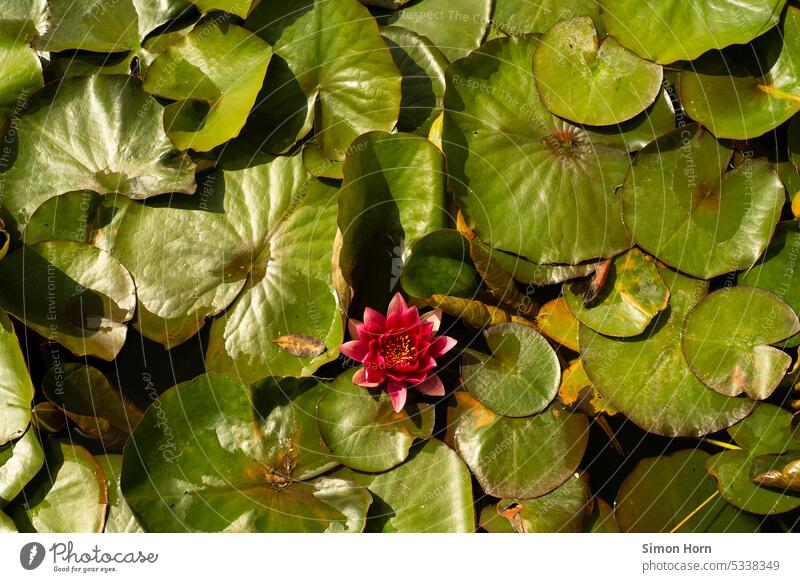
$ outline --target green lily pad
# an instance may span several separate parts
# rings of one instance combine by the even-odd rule
[[[655,101],[662,88],[663,73],[660,66],[641,58],[621,45],[612,36],[600,40],[591,17],[580,17],[555,23],[543,36],[534,55],[533,70],[539,95],[547,109],[556,115],[578,123],[593,125],[611,125],[627,121],[642,112]]]
[[[469,349],[463,351],[461,369],[462,383],[467,390],[485,406],[495,413],[510,417],[521,417],[533,415],[545,409],[555,397],[560,383],[561,369],[557,355],[545,338],[532,328],[516,323],[503,323],[489,327],[484,332],[484,336],[491,351],[491,356]]]
[[[479,47],[486,33],[490,20],[492,5],[492,0],[461,0],[457,3],[447,0],[419,0],[392,12],[376,10],[376,17],[381,26],[394,25],[406,28],[431,40],[450,62],[467,55],[470,51]]]
[[[35,36],[47,26],[45,20],[47,8],[47,0],[6,0],[0,8],[0,32],[29,40]]]
[[[109,454],[96,456],[95,459],[102,469],[105,478],[108,497],[108,512],[106,516],[103,533],[143,533],[144,531],[138,523],[121,493],[119,481],[122,467],[122,455]]]
[[[711,294],[695,306],[684,321],[682,336],[682,350],[691,369],[704,384],[724,395],[737,396],[743,393],[755,400],[762,400],[769,397],[784,377],[792,362],[790,355],[771,345],[800,332],[800,322],[793,309],[777,296],[767,291],[753,287],[737,286],[722,289]]]
[[[412,246],[425,235],[434,230],[447,226],[448,219],[444,157],[441,151],[428,140],[413,134],[372,132],[355,139],[344,165],[344,180],[338,196],[338,223],[343,237],[340,265],[346,280],[365,297],[363,302],[374,307],[386,304]]]
[[[639,152],[622,189],[625,222],[630,229],[638,245],[665,263],[688,274],[706,279],[731,271],[750,267],[764,251],[778,222],[785,197],[783,185],[766,160],[749,158],[732,170],[726,169],[733,154],[729,146],[717,140],[699,125],[689,125],[677,129],[649,145]]]
[[[637,0],[601,0],[602,18],[607,31],[623,45],[644,58],[666,65],[679,60],[692,60],[711,49],[717,49],[734,44],[745,44],[777,25],[786,0],[665,0],[644,4]]]
[[[489,292],[502,307],[520,316],[531,317],[535,314],[536,305],[528,294],[532,294],[530,285],[523,294],[512,274],[508,272],[500,262],[495,260],[495,253],[488,247],[475,238],[469,240],[470,255],[476,268]]]
[[[333,475],[359,484],[369,489],[375,500],[369,510],[366,532],[402,533],[458,533],[475,531],[475,523],[471,479],[468,469],[455,452],[436,439],[431,438],[412,447],[406,461],[388,471],[380,473],[366,473],[345,469],[337,470]]]
[[[410,296],[423,299],[438,295],[468,299],[479,296],[479,290],[481,286],[481,278],[471,259],[468,241],[457,230],[441,229],[432,232],[419,239],[413,246],[402,271],[401,282],[403,288]]]
[[[4,35],[0,28],[0,120],[7,115],[22,111],[24,103],[35,92],[44,86],[41,64],[35,52],[26,44],[15,37]]]
[[[533,33],[538,34],[544,33],[558,22],[584,16],[591,17],[596,26],[602,26],[602,21],[600,17],[600,5],[596,0],[524,0],[495,0],[495,6],[492,18],[493,26],[509,36],[522,36]]]
[[[528,499],[544,495],[565,482],[575,471],[582,458],[588,442],[588,418],[582,414],[569,413],[559,405],[554,403],[538,415],[522,418],[509,418],[497,415],[481,405],[476,405],[459,419],[455,432],[456,449],[470,468],[486,494],[498,497],[510,497],[516,499]]]
[[[790,491],[800,493],[800,458],[790,460],[782,467],[773,468],[773,459],[766,456],[768,458],[759,457],[755,460],[753,469],[750,473],[757,473],[751,480],[756,484],[763,487],[769,487],[783,491]]]
[[[382,389],[370,389],[354,384],[352,380],[354,369],[342,374],[326,390],[318,405],[318,426],[323,441],[338,461],[346,466],[359,471],[377,472],[391,469],[405,460],[415,439],[427,439],[432,434],[434,419],[434,410],[432,405],[410,402],[401,412],[395,412],[387,392]]]
[[[242,18],[246,18],[257,0],[188,0],[193,4],[204,14],[213,11],[222,11],[236,15]]]
[[[707,475],[704,465],[711,455],[701,450],[684,450],[666,456],[649,458],[640,461],[622,484],[617,499],[616,518],[622,532],[651,533],[666,533],[675,530],[681,533],[701,532],[710,533],[739,532],[758,532],[760,520],[737,509],[718,496],[712,498],[716,490],[714,480]],[[708,501],[698,512],[682,523],[693,511]]]
[[[752,46],[741,56],[749,62],[756,58],[757,63],[748,64],[735,55],[713,52],[693,63],[691,69],[681,73],[679,84],[680,99],[688,115],[701,123],[719,138],[748,139],[760,136],[784,123],[800,110],[800,84],[795,73],[800,63],[800,9],[790,6],[781,27],[755,40]]]
[[[303,164],[310,174],[316,177],[338,180],[343,180],[343,162],[332,160],[325,158],[319,146],[314,142],[309,142],[304,145],[302,152]]]
[[[20,493],[28,482],[38,473],[44,463],[44,455],[36,431],[31,426],[20,439],[0,445],[0,507],[4,507]]]
[[[589,523],[586,530],[590,533],[620,533],[619,527],[616,521],[613,508],[604,500],[596,497],[593,509],[589,519]]]
[[[18,531],[14,522],[7,514],[0,510],[0,533],[14,533],[18,532]]]
[[[275,398],[260,393],[276,389],[265,383],[252,389],[226,376],[209,374],[169,389],[148,410],[126,446],[123,457],[121,489],[137,521],[148,532],[183,531],[291,532],[356,531],[363,529],[370,498],[367,491],[347,481],[322,477],[312,481],[296,480],[308,467],[299,464],[303,458],[297,442],[295,416],[284,406],[275,406]],[[315,454],[308,458],[313,466],[318,466]]]
[[[81,430],[87,436],[100,439],[106,447],[121,448],[136,425],[142,419],[142,412],[134,405],[126,400],[119,389],[112,386],[105,376],[97,368],[76,364],[66,364],[49,369],[42,381],[42,389],[45,397],[62,410]]]
[[[502,499],[496,506],[497,513],[508,521],[516,533],[580,533],[584,531],[587,524],[591,507],[591,490],[586,476],[576,473],[556,489],[538,498],[517,501],[513,499]]]
[[[561,264],[539,264],[533,263],[517,255],[490,248],[483,243],[479,243],[486,246],[491,254],[492,260],[513,276],[518,282],[528,286],[544,286],[563,282],[575,278],[586,276],[594,272],[598,266],[598,261],[589,261],[575,265]]]
[[[630,337],[638,335],[644,331],[655,316],[668,307],[669,291],[662,278],[654,261],[639,250],[635,248],[614,259],[610,266],[607,278],[596,299],[587,305],[584,296],[587,286],[587,281],[574,281],[564,286],[564,296],[569,309],[581,323],[602,334],[619,337]]]
[[[258,37],[243,28],[231,24],[219,25],[214,19],[197,26],[191,33],[170,47],[150,64],[142,87],[154,95],[178,101],[167,106],[164,112],[164,128],[177,149],[205,152],[237,136],[243,127],[260,91],[272,53],[271,47]]]
[[[746,511],[761,515],[785,513],[800,506],[800,493],[778,491],[756,485],[752,479],[762,473],[782,467],[797,456],[786,452],[800,448],[800,435],[792,425],[792,416],[789,412],[771,404],[760,403],[749,417],[727,430],[741,450],[725,451],[707,459],[706,468],[717,480],[721,495],[730,503]]]
[[[537,96],[531,65],[537,43],[534,38],[491,40],[467,57],[452,64],[447,72],[443,145],[447,157],[451,188],[468,226],[476,232],[479,239],[493,248],[538,264],[576,264],[589,259],[612,256],[631,247],[630,238],[622,222],[621,201],[615,189],[623,183],[630,161],[624,147],[610,145],[607,137],[564,121],[548,112]]]
[[[738,283],[762,288],[776,294],[794,309],[795,313],[800,313],[800,285],[797,280],[794,267],[800,247],[800,221],[790,221],[779,224],[772,239],[763,255],[753,267],[739,274],[737,278]],[[800,344],[800,333],[782,343],[787,347],[795,347]]]
[[[24,434],[31,420],[31,405],[34,395],[34,389],[19,342],[10,319],[4,312],[0,309],[0,446],[5,445],[11,441],[20,437]]]
[[[395,63],[403,76],[401,89],[402,93],[397,129],[402,132],[418,132],[425,135],[437,117],[441,114],[445,89],[444,72],[448,64],[447,60],[439,49],[427,38],[400,26],[389,26],[381,29],[381,34],[391,53]]]
[[[25,488],[17,501],[6,509],[21,532],[34,533],[100,533],[103,529],[107,505],[107,490],[102,470],[92,455],[82,447],[47,439],[44,443],[45,467]]]
[[[185,10],[188,4],[183,0],[116,0],[112,3],[99,3],[94,0],[47,0],[47,19],[43,35],[36,39],[35,46],[44,51],[62,51],[72,49],[109,53],[133,49],[139,47],[143,38],[150,32]]]
[[[133,317],[136,300],[134,283],[126,269],[110,254],[91,246],[71,241],[54,241],[21,248],[7,256],[0,264],[0,306],[41,335],[62,345],[77,355],[91,355],[110,361],[114,359],[124,343],[127,332],[126,322]]]
[[[401,76],[388,49],[381,38],[376,22],[357,0],[293,0],[285,2],[261,2],[248,19],[245,25],[273,47],[274,54],[259,102],[251,120],[254,136],[262,147],[273,153],[282,153],[314,129],[317,141],[325,157],[334,160],[343,160],[352,141],[361,134],[375,130],[392,131],[397,121],[401,99]]]
[[[59,84],[53,96],[47,90],[18,122],[19,145],[14,165],[5,174],[5,185],[2,209],[18,222],[18,229],[23,230],[28,218],[44,202],[57,195],[78,190],[91,190],[103,194],[118,194],[137,199],[170,192],[193,193],[196,187],[194,180],[195,165],[189,158],[175,150],[162,127],[163,108],[153,97],[148,95],[125,77],[102,75],[94,77],[68,79]]]
[[[594,386],[609,403],[643,429],[664,436],[699,436],[723,429],[744,418],[754,406],[750,399],[726,397],[705,386],[692,372],[680,348],[681,327],[686,314],[707,294],[708,282],[689,278],[666,268],[659,268],[660,274],[670,291],[670,307],[656,316],[644,333],[632,338],[612,338],[598,333],[585,326],[581,326],[580,335],[581,357],[586,372]]]

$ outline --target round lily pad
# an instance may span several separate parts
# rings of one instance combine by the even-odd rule
[[[663,64],[668,64],[680,60],[692,60],[711,49],[723,47],[734,44],[746,44],[778,24],[786,0],[662,0],[644,3],[638,0],[600,0],[602,18],[607,31],[622,44],[642,57]]]
[[[621,531],[643,533],[668,533],[675,529],[681,533],[701,532],[712,533],[735,532],[758,532],[760,519],[736,509],[718,496],[712,499],[684,523],[680,523],[716,492],[714,480],[707,475],[704,465],[711,455],[701,450],[684,450],[665,456],[645,459],[639,462],[623,483],[618,493],[616,515]]]
[[[638,335],[644,331],[655,316],[667,307],[669,299],[669,290],[664,283],[653,259],[635,248],[630,251],[615,258],[609,267],[607,278],[600,289],[598,295],[587,301],[586,294],[590,281],[586,280],[573,281],[564,285],[564,296],[569,309],[581,323],[602,334],[619,337],[630,337]]]
[[[794,309],[795,313],[800,313],[800,282],[796,276],[796,269],[795,265],[800,251],[800,221],[789,221],[779,224],[771,241],[763,255],[754,266],[739,274],[737,280],[739,284],[750,285],[765,289],[779,296]],[[781,344],[787,347],[796,347],[800,342],[800,333]]]
[[[367,473],[344,469],[335,470],[333,476],[350,480],[369,489],[374,497],[368,516],[366,531],[392,533],[448,533],[471,532],[475,530],[475,520],[471,477],[466,466],[456,453],[437,439],[431,438],[412,447],[407,459],[401,464],[388,471],[380,473]]]
[[[539,95],[549,112],[578,123],[593,125],[608,125],[617,124],[635,117],[653,103],[661,90],[663,73],[661,66],[641,58],[621,45],[611,36],[600,41],[591,17],[581,17],[555,23],[542,37],[534,55],[533,70]]]
[[[455,432],[455,444],[457,450],[487,494],[502,498],[529,499],[548,493],[566,481],[575,471],[582,458],[588,442],[588,421],[586,415],[568,412],[558,404],[552,404],[540,414],[523,418],[510,418],[498,415],[477,404],[459,419]]]
[[[560,382],[560,365],[557,355],[545,338],[532,328],[516,323],[503,323],[489,327],[483,334],[491,351],[491,356],[469,349],[465,350],[462,357],[461,373],[463,386],[485,406],[495,413],[510,417],[520,417],[533,415],[545,409],[556,395]]]
[[[743,393],[756,401],[769,397],[784,377],[793,360],[786,352],[771,346],[800,331],[800,322],[792,308],[776,295],[761,289],[745,286],[723,288],[709,295],[694,307],[684,321],[682,336],[682,347],[685,358],[695,375],[709,387],[726,396],[737,396]]]
[[[120,488],[138,522],[149,532],[197,531],[282,532],[362,531],[371,498],[367,491],[350,482],[322,477],[310,481],[300,480],[312,468],[319,468],[319,455],[304,455],[303,443],[315,440],[313,423],[296,419],[297,407],[288,408],[276,397],[281,388],[270,384],[250,388],[224,375],[209,374],[167,390],[150,406],[125,447]]]
[[[743,55],[713,52],[692,63],[691,68],[680,75],[679,95],[688,115],[708,128],[717,137],[743,140],[758,137],[784,123],[800,110],[800,83],[796,74],[800,61],[800,8],[789,6],[781,27],[755,40]]]
[[[539,264],[577,264],[586,260],[618,254],[631,246],[630,236],[622,223],[621,200],[616,190],[623,182],[630,163],[627,150],[603,135],[566,122],[547,111],[537,95],[531,64],[538,43],[534,38],[499,38],[488,42],[465,58],[453,63],[447,70],[443,145],[447,160],[451,186],[466,223],[490,247]]]
[[[403,269],[401,281],[404,290],[412,297],[427,298],[436,295],[464,298],[472,298],[478,295],[481,284],[481,278],[470,256],[469,243],[461,234],[454,230],[442,229],[428,234],[415,243]]]
[[[429,438],[433,429],[434,411],[431,405],[409,403],[401,412],[395,412],[387,392],[383,390],[365,388],[352,382],[353,370],[340,375],[326,390],[318,405],[318,425],[323,440],[340,463],[356,470],[374,472],[387,470],[404,461],[408,455],[411,445],[416,438]]]
[[[613,338],[600,334],[585,326],[581,326],[580,335],[581,357],[586,372],[594,386],[607,401],[644,430],[666,436],[699,436],[726,428],[746,416],[754,405],[749,399],[726,397],[707,387],[693,374],[680,348],[681,327],[686,314],[707,294],[708,284],[682,275],[666,268],[659,268],[660,274],[670,291],[670,307],[656,316],[644,333],[632,338]]]
[[[765,159],[747,158],[733,170],[727,169],[732,156],[730,146],[718,141],[699,125],[688,125],[677,129],[647,146],[638,154],[621,190],[625,222],[639,246],[663,262],[688,274],[706,279],[728,272],[749,267],[757,260],[767,246],[778,222],[785,197],[782,183]]]

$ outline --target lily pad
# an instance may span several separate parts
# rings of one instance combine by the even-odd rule
[[[24,489],[19,501],[8,507],[7,511],[21,532],[34,533],[100,533],[103,529],[107,505],[107,490],[102,470],[92,455],[82,447],[47,439],[44,443],[45,467]]]
[[[31,405],[34,395],[34,389],[19,342],[10,319],[4,312],[0,309],[0,446],[4,446],[11,441],[20,437],[24,434],[31,420]]]
[[[492,8],[492,0],[461,0],[457,3],[447,0],[419,0],[391,12],[376,11],[376,17],[381,26],[392,25],[404,27],[430,39],[449,61],[464,57],[472,50],[479,47],[489,26]]]
[[[7,115],[21,112],[24,104],[32,94],[43,87],[44,83],[41,64],[36,54],[31,47],[12,36],[3,34],[0,28],[0,120]]]
[[[522,284],[530,286],[544,286],[563,282],[575,278],[586,276],[594,272],[598,265],[598,261],[590,261],[574,265],[562,264],[535,264],[519,256],[494,249],[492,249],[491,254],[493,261],[503,268]]]
[[[690,69],[681,73],[679,84],[680,97],[688,115],[701,123],[719,138],[748,139],[760,136],[784,123],[800,110],[800,86],[795,73],[800,63],[800,8],[789,6],[781,27],[755,40],[740,59],[734,54],[712,52],[692,64]]]
[[[106,516],[103,533],[143,533],[144,531],[136,520],[121,492],[119,482],[122,465],[122,455],[115,455],[110,454],[96,456],[95,459],[102,469],[105,478],[108,497],[108,512]]]
[[[623,483],[618,494],[616,516],[621,530],[625,532],[650,533],[667,533],[674,530],[683,533],[699,532],[712,533],[736,532],[749,533],[758,532],[760,520],[753,516],[738,510],[719,497],[712,497],[716,490],[714,480],[707,475],[704,465],[711,455],[701,450],[684,450],[662,457],[647,458],[639,462]],[[683,522],[699,506],[699,511]]]
[[[591,491],[586,476],[576,473],[563,484],[546,495],[537,498],[518,501],[511,499],[502,499],[496,506],[497,513],[509,522],[516,533],[580,533],[584,531],[587,524],[591,507]]]
[[[755,400],[762,400],[769,397],[784,377],[792,362],[792,358],[782,350],[770,346],[800,331],[800,322],[792,309],[776,295],[755,287],[737,286],[722,289],[711,294],[695,306],[683,322],[682,347],[685,358],[695,375],[709,387],[726,396],[737,396],[743,393]]]
[[[21,248],[7,256],[0,264],[0,306],[43,336],[62,345],[77,355],[92,355],[109,361],[114,359],[124,343],[127,332],[126,322],[132,318],[136,302],[134,283],[126,269],[110,254],[91,246],[71,241],[55,241]]]
[[[412,444],[416,438],[427,439],[432,434],[434,419],[433,405],[411,403],[399,412],[395,413],[387,391],[364,388],[353,383],[353,370],[344,373],[327,388],[318,405],[318,425],[322,439],[337,460],[346,466],[359,471],[377,472],[388,470],[404,461],[407,457]]]
[[[47,0],[6,0],[0,10],[0,33],[4,33],[29,40],[46,27],[45,21],[47,6]]]
[[[294,420],[284,407],[270,407],[275,401],[260,394],[264,389],[274,390],[274,386],[249,388],[225,375],[208,374],[170,389],[161,395],[157,404],[149,408],[126,446],[123,457],[121,489],[136,519],[146,531],[316,532],[350,530],[361,531],[371,498],[365,490],[344,480],[325,478],[305,482],[295,479],[307,468],[298,464],[300,451],[293,435]],[[262,409],[258,403],[263,397],[268,401]]]
[[[125,77],[102,75],[94,77],[66,79],[53,92],[45,91],[18,121],[18,151],[13,165],[5,174],[5,188],[2,209],[10,214],[22,231],[31,214],[44,202],[57,195],[78,190],[90,190],[103,194],[118,194],[137,199],[170,192],[193,193],[196,187],[194,179],[195,165],[189,158],[175,150],[162,127],[163,106]]]
[[[606,281],[600,290],[599,295],[587,304],[584,296],[588,286],[586,281],[574,281],[564,286],[564,296],[569,309],[581,323],[602,334],[619,337],[630,337],[638,335],[644,331],[655,316],[668,307],[669,291],[663,280],[653,259],[635,248],[614,259],[610,266]]]
[[[593,509],[589,519],[589,523],[586,530],[590,533],[620,533],[619,527],[616,521],[613,508],[607,502],[595,496]]]
[[[769,245],[759,261],[751,268],[739,274],[737,280],[739,284],[750,285],[768,290],[782,298],[796,313],[800,313],[800,285],[797,278],[795,265],[800,248],[800,221],[790,221],[779,224]],[[795,347],[800,344],[800,334],[794,336],[782,344],[788,347]]]
[[[432,232],[419,239],[413,246],[403,269],[401,279],[402,287],[410,296],[423,299],[438,295],[468,299],[478,297],[482,279],[471,260],[469,242],[457,231],[448,229],[440,229]]]
[[[641,58],[621,45],[612,36],[600,40],[591,17],[580,17],[555,23],[541,38],[540,45],[534,54],[533,71],[539,96],[550,112],[577,123],[593,125],[611,125],[627,121],[642,112],[655,101],[662,88],[663,73],[660,66]]]
[[[622,189],[625,222],[630,229],[638,245],[665,263],[688,274],[706,279],[731,271],[750,267],[764,251],[778,222],[785,199],[783,185],[766,160],[749,158],[732,170],[727,169],[732,156],[730,146],[718,141],[699,125],[686,125],[652,143],[639,152]]]
[[[495,414],[483,406],[475,406],[459,419],[455,432],[456,449],[467,464],[485,492],[496,497],[510,497],[516,499],[528,499],[544,495],[565,482],[575,471],[582,458],[588,442],[588,422],[586,416],[568,412],[555,402],[540,414],[524,418],[508,418]]]
[[[798,457],[786,452],[795,449],[800,450],[800,435],[792,426],[792,414],[776,406],[762,403],[745,419],[727,431],[742,450],[730,450],[717,454],[706,461],[707,470],[716,478],[721,495],[730,503],[748,512],[763,515],[784,513],[800,507],[800,493],[773,490],[756,484],[751,479],[765,472],[783,467],[789,461]]]
[[[503,323],[489,327],[483,334],[491,351],[491,356],[470,349],[464,350],[461,367],[462,383],[469,392],[491,411],[504,416],[513,417],[529,416],[540,412],[546,408],[555,397],[560,383],[560,364],[557,356],[545,338],[532,328],[515,323]]]
[[[644,333],[632,338],[612,338],[598,333],[585,326],[581,326],[580,335],[581,357],[586,372],[595,387],[610,404],[643,429],[664,436],[698,436],[717,431],[731,425],[745,417],[754,405],[749,399],[725,397],[707,387],[693,374],[680,348],[681,327],[686,314],[707,294],[708,282],[689,278],[666,268],[659,268],[660,274],[670,291],[670,307],[656,316]]]
[[[597,0],[525,0],[495,0],[495,6],[492,18],[493,26],[509,36],[522,36],[533,33],[537,34],[546,33],[556,22],[572,19],[583,16],[591,17],[596,26],[601,26],[600,6]]]
[[[432,438],[424,442],[414,445],[405,461],[391,470],[377,474],[360,472],[347,469],[336,470],[334,476],[347,479],[368,488],[373,495],[374,501],[369,511],[366,531],[392,533],[458,533],[475,531],[475,523],[471,479],[468,469],[456,453],[436,439]]]
[[[38,473],[44,463],[44,454],[36,430],[31,427],[18,439],[0,446],[0,507],[4,507],[20,493],[28,482]]]
[[[537,43],[534,38],[491,40],[467,57],[452,64],[447,71],[443,146],[448,162],[450,185],[468,227],[475,231],[479,239],[493,248],[539,264],[576,264],[589,259],[612,256],[630,247],[630,238],[622,222],[621,200],[615,189],[623,183],[630,161],[624,147],[608,145],[606,137],[566,122],[547,111],[537,95],[531,65]]]
[[[325,157],[334,160],[343,160],[352,141],[361,134],[375,130],[391,131],[397,122],[401,98],[401,75],[379,33],[376,22],[357,0],[294,0],[286,2],[260,2],[245,24],[273,47],[274,54],[259,101],[250,123],[259,143],[271,153],[282,153],[314,129],[317,141]]]
[[[615,37],[620,43],[644,58],[666,65],[679,60],[692,60],[711,49],[717,49],[734,44],[745,44],[777,25],[786,0],[665,0],[644,4],[636,0],[600,0],[603,22],[609,34]]]
[[[343,162],[332,160],[325,158],[319,146],[314,142],[309,142],[304,145],[302,152],[303,162],[305,167],[311,175],[321,178],[327,178],[337,180],[343,180]]]
[[[178,101],[167,106],[164,112],[164,128],[175,146],[182,150],[208,151],[238,135],[243,127],[260,91],[272,53],[271,47],[258,37],[243,28],[229,24],[220,25],[214,19],[200,24],[188,35],[170,47],[150,64],[142,86],[145,90],[157,96]]]
[[[782,467],[766,469],[764,472],[760,472],[763,466],[761,461],[757,459],[754,465],[758,467],[756,471],[757,475],[751,479],[753,482],[763,487],[769,487],[784,491],[791,491],[800,493],[800,458],[788,461],[786,465]]]
[[[213,11],[222,11],[237,15],[242,18],[246,18],[257,0],[188,0],[193,4],[204,14]]]
[[[45,397],[60,408],[81,430],[87,436],[100,439],[106,447],[121,448],[142,416],[142,412],[134,405],[126,400],[119,389],[113,387],[102,372],[93,367],[76,364],[64,364],[49,370],[42,381],[42,389]]]

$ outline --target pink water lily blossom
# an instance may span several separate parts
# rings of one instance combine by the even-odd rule
[[[370,308],[365,309],[363,321],[350,320],[349,327],[352,340],[341,345],[341,352],[348,357],[364,364],[353,376],[353,383],[366,387],[373,388],[385,385],[395,411],[399,412],[405,404],[408,389],[412,388],[428,396],[442,396],[445,392],[443,384],[435,373],[438,364],[436,359],[448,352],[456,345],[456,339],[442,335],[436,335],[441,324],[441,310],[436,310],[420,315],[416,307],[408,307],[401,294],[397,293],[390,302],[386,316]]]

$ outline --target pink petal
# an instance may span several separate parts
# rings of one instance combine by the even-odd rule
[[[346,356],[358,362],[363,362],[366,358],[369,352],[369,344],[360,340],[354,340],[345,343],[340,346],[340,352]]]
[[[441,309],[437,309],[423,314],[420,318],[420,322],[429,322],[433,324],[432,331],[434,333],[438,331],[441,325],[442,311]]]
[[[431,357],[437,358],[451,350],[457,344],[457,340],[448,336],[438,336],[432,340],[427,352]]]
[[[385,327],[386,319],[381,313],[369,307],[366,307],[364,313],[364,324],[372,331],[379,333]]]
[[[357,370],[352,379],[353,383],[362,386],[370,388],[378,387],[381,382],[372,382],[367,378],[366,369],[362,367],[358,370]]]
[[[426,380],[413,386],[418,391],[428,396],[445,396],[445,388],[438,376],[431,376]]]
[[[365,377],[367,381],[371,384],[379,384],[385,381],[386,377],[385,370],[373,364],[365,362],[364,371]]]
[[[362,322],[351,318],[348,322],[348,330],[352,339],[356,340],[359,339],[359,332],[358,328],[364,324]]]
[[[391,380],[388,384],[387,391],[389,395],[395,412],[400,412],[403,408],[405,404],[407,396],[407,389],[404,383]]]
[[[401,314],[406,311],[408,307],[402,295],[399,292],[395,294],[390,303],[387,310],[387,319],[392,316],[396,314]]]

